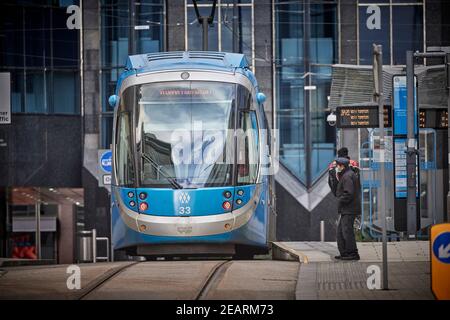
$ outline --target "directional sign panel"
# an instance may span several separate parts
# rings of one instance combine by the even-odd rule
[[[450,223],[445,223],[443,224],[438,224],[431,227],[431,235],[430,239],[431,243],[430,251],[431,259],[431,280],[432,290],[437,300],[450,300]]]
[[[102,170],[106,173],[111,173],[112,167],[112,154],[111,150],[102,150],[100,154],[100,159],[99,163]]]
[[[99,150],[98,151],[98,176],[97,176],[100,188],[101,187],[109,187],[111,184],[112,161],[112,151],[108,149],[101,149]]]

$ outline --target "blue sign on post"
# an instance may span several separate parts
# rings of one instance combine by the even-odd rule
[[[98,150],[98,175],[97,177],[99,184],[100,187],[104,187],[109,188],[111,184],[112,172],[112,151],[109,149],[102,149]]]
[[[406,158],[407,126],[407,93],[406,76],[402,75],[393,77],[393,118],[394,150],[395,176],[394,174],[395,184],[395,197],[398,199],[407,198],[407,162]],[[418,117],[417,102],[416,77],[414,77],[414,135],[417,142],[418,130]],[[416,197],[419,197],[418,176],[417,158],[416,161]]]
[[[393,107],[394,129],[394,135],[407,135],[407,95],[406,76],[393,76]],[[414,126],[414,132],[417,136],[418,123],[417,125],[417,98],[416,89],[414,91],[414,119],[415,117]],[[416,81],[417,83],[416,77],[414,77],[414,88],[416,88]]]
[[[105,151],[100,158],[100,165],[103,171],[104,171],[107,173],[111,173],[112,169],[112,152],[110,151]]]

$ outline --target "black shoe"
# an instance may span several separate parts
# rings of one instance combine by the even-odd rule
[[[360,258],[359,254],[355,254],[357,255],[350,255],[341,257],[342,260],[349,261],[354,261],[352,260],[356,261],[360,260]]]
[[[333,257],[338,260],[342,259],[342,256],[340,255]]]

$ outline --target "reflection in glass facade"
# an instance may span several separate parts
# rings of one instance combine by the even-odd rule
[[[216,51],[233,52],[233,34],[237,35],[237,46],[236,51],[245,54],[250,65],[253,65],[254,54],[253,53],[253,26],[252,22],[253,8],[253,0],[236,0],[237,6],[237,18],[238,16],[237,31],[234,30],[233,21],[233,14],[234,0],[218,0],[213,23],[208,32],[208,49],[212,51]],[[198,22],[192,0],[187,0],[186,14],[187,38],[187,50],[202,50],[202,25]],[[201,1],[197,3],[201,15],[208,16],[211,12],[212,7],[211,2],[203,3]]]
[[[101,58],[102,76],[101,81],[102,103],[102,122],[101,126],[102,134],[102,147],[109,148],[112,141],[113,110],[109,105],[106,98],[114,92],[119,75],[123,72],[127,57],[131,52],[130,47],[134,47],[134,54],[158,52],[164,50],[164,32],[165,0],[143,0],[139,1],[119,0],[101,0]],[[135,14],[134,25],[130,18],[130,6],[134,7]],[[134,45],[129,43],[130,35],[134,36]],[[140,26],[136,30],[135,26]]]
[[[80,110],[79,68],[79,30],[69,30],[66,25],[66,20],[69,16],[66,12],[67,6],[73,4],[78,5],[78,1],[53,2],[49,1],[1,1],[0,6],[0,72],[11,72],[11,94],[12,112],[19,113],[62,114],[79,114]]]
[[[337,62],[337,1],[275,1],[275,62],[276,98],[278,126],[280,133],[280,161],[289,171],[299,178],[301,182],[307,186],[311,186],[321,175],[326,170],[328,163],[334,158],[334,145],[335,137],[334,130],[326,122],[328,99],[331,83],[331,65]]]
[[[424,13],[424,4],[422,0],[403,0],[383,1],[378,0],[374,1],[359,1],[358,14],[359,12],[359,64],[368,65],[372,65],[372,44],[377,43],[383,45],[383,63],[387,65],[406,65],[406,51],[410,50],[417,51],[415,50],[423,51],[424,47],[423,21]]]

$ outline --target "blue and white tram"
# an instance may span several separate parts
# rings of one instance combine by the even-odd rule
[[[129,56],[126,67],[117,84],[116,93],[109,98],[109,103],[116,108],[114,114],[112,197],[112,241],[114,249],[125,249],[129,255],[153,256],[222,254],[231,255],[250,255],[267,252],[269,225],[269,176],[263,173],[268,163],[270,140],[263,105],[266,96],[259,92],[257,82],[244,56],[240,54],[217,52],[168,52]]]

